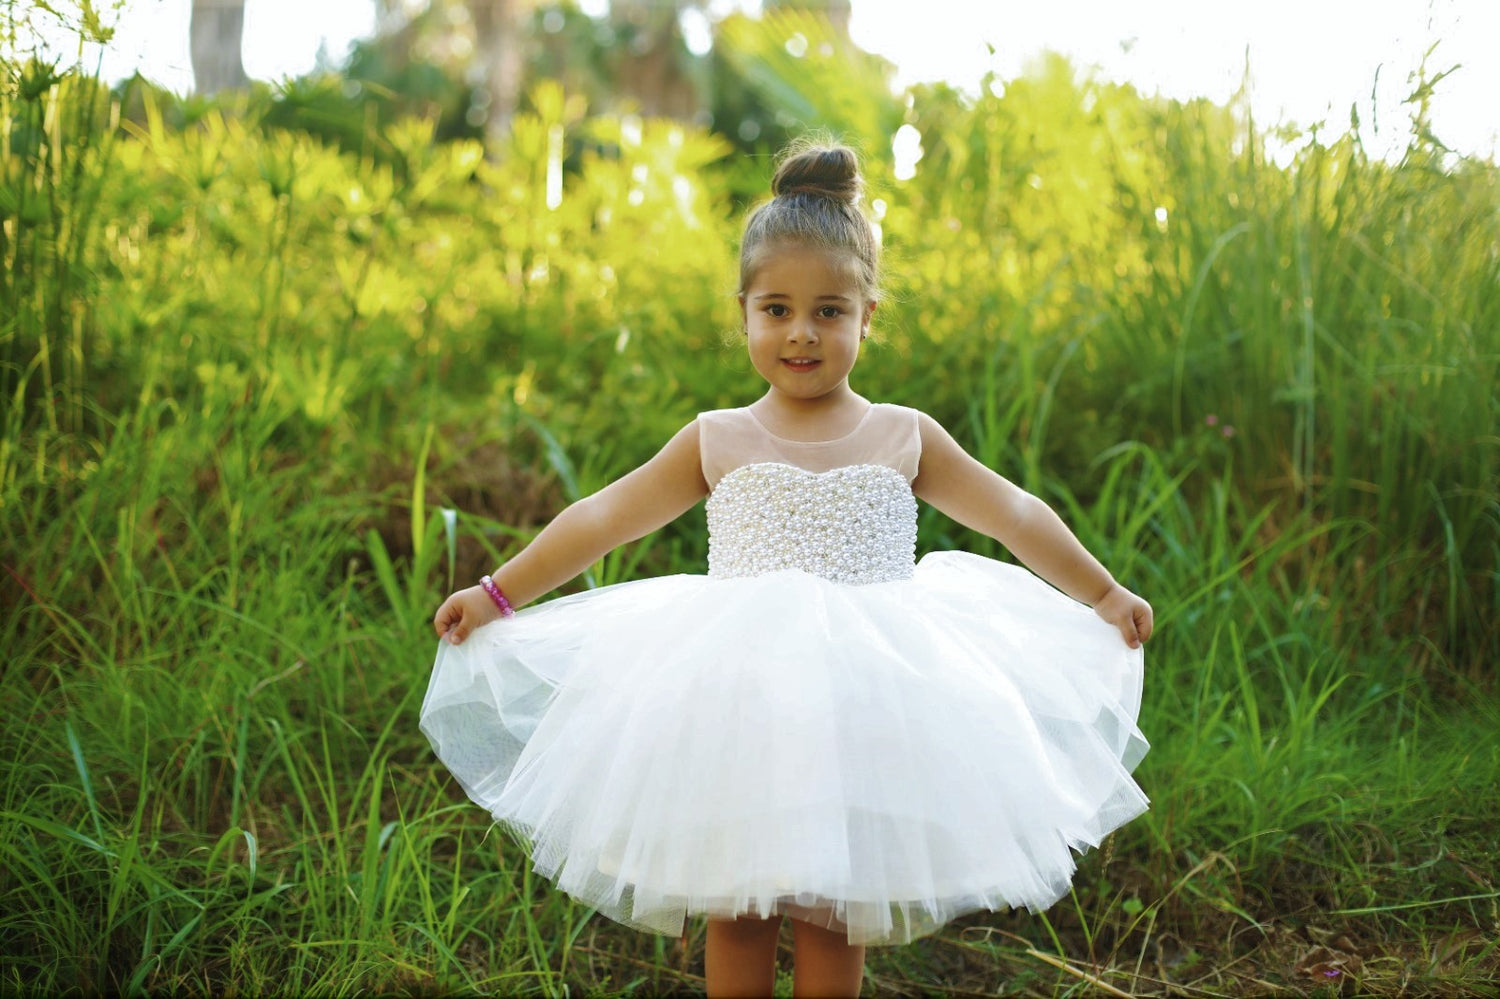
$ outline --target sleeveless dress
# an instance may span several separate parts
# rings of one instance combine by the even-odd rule
[[[777,439],[745,409],[708,412],[698,417],[710,539],[708,575],[675,575],[611,585],[535,605],[477,629],[458,647],[441,642],[420,721],[436,753],[472,798],[529,846],[534,867],[574,898],[631,927],[678,936],[687,916],[791,915],[845,932],[851,944],[901,943],[931,932],[961,913],[1017,906],[1042,910],[1067,892],[1079,853],[1148,807],[1130,773],[1148,747],[1137,727],[1144,659],[1094,613],[1018,567],[962,552],[937,552],[915,561],[917,506],[910,487],[921,461],[916,411],[875,404],[851,433],[836,441],[805,443]]]

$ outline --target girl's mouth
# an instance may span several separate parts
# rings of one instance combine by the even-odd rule
[[[795,371],[808,371],[814,368],[820,364],[820,360],[812,358],[783,358],[782,363],[788,367]]]

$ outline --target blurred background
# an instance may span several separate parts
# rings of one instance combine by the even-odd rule
[[[600,109],[632,103],[646,114],[665,113],[734,134],[762,125],[752,117],[728,122],[715,90],[734,86],[716,67],[712,49],[726,19],[777,10],[820,11],[859,49],[889,60],[894,88],[938,80],[974,93],[988,73],[1012,78],[1047,51],[1099,76],[1178,100],[1204,96],[1222,103],[1241,91],[1263,125],[1347,125],[1351,108],[1360,108],[1365,145],[1400,154],[1400,126],[1392,119],[1380,136],[1377,110],[1393,115],[1420,66],[1454,73],[1443,81],[1430,115],[1434,129],[1454,150],[1493,156],[1498,131],[1487,97],[1500,90],[1500,67],[1488,55],[1500,40],[1500,8],[1483,0],[1379,0],[1362,6],[1356,18],[1337,0],[1272,0],[1233,15],[1184,0],[1152,0],[1126,5],[1074,0],[1046,4],[936,0],[916,10],[891,0],[785,2],[750,0],[596,0],[564,4],[527,0],[322,0],[136,0],[113,13],[113,38],[82,56],[108,81],[137,72],[177,94],[208,94],[255,79],[275,83],[325,70],[375,76],[383,58],[423,64],[467,85],[472,92],[461,116],[474,129],[502,127],[529,81],[567,69],[569,85],[592,84],[591,97],[612,96]],[[45,20],[41,36],[57,41],[56,20]]]
[[[642,462],[698,411],[748,403],[763,389],[742,355],[735,301],[739,229],[789,139],[819,133],[858,148],[886,261],[883,299],[853,382],[864,395],[926,409],[980,460],[1053,504],[1094,554],[1157,609],[1140,724],[1154,745],[1138,772],[1153,809],[1081,859],[1074,895],[1047,913],[977,914],[914,946],[870,953],[867,982],[876,994],[1489,995],[1500,980],[1500,696],[1500,168],[1495,161],[1497,5],[1487,0],[1298,3],[962,4],[326,0],[7,0],[0,9],[0,714],[0,992],[663,995],[702,991],[702,926],[670,941],[605,925],[531,877],[525,858],[445,776],[415,726],[435,645],[429,620],[441,598],[514,554],[556,511]],[[705,567],[702,509],[607,557],[564,590]],[[1008,557],[996,543],[923,509],[918,546]]]

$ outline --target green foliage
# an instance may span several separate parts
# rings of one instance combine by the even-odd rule
[[[432,647],[427,616],[446,590],[512,553],[550,513],[639,463],[697,410],[748,402],[758,388],[734,341],[734,246],[749,173],[763,189],[771,167],[695,126],[596,113],[557,84],[537,85],[502,148],[444,137],[435,119],[381,114],[347,135],[275,118],[257,96],[232,106],[173,101],[136,84],[114,97],[88,77],[25,59],[6,63],[0,111],[0,693],[0,988],[51,991],[661,992],[693,981],[702,931],[679,943],[613,933],[538,882],[437,771],[414,725]],[[1493,670],[1500,531],[1495,432],[1500,218],[1495,165],[1450,158],[1417,134],[1403,163],[1372,162],[1352,139],[1310,143],[1280,167],[1234,108],[1155,101],[1051,63],[971,98],[937,86],[890,99],[881,67],[822,51],[816,22],[783,15],[725,28],[721,55],[790,115],[862,145],[888,254],[889,291],[856,383],[867,395],[927,408],[984,461],[1052,501],[1087,544],[1159,609],[1142,724],[1156,745],[1140,771],[1155,808],[1080,869],[1078,897],[1042,918],[994,915],[870,962],[881,986],[1065,992],[1078,984],[1064,957],[1128,991],[1204,982],[1242,993],[1234,967],[1289,989],[1324,985],[1293,972],[1299,920],[1393,943],[1358,984],[1367,991],[1474,989],[1494,977],[1494,787],[1500,776]],[[702,567],[701,514],[596,566],[591,583]],[[903,120],[921,132],[924,156],[911,180],[893,177],[888,136]],[[921,546],[1001,551],[926,511]],[[310,85],[322,103],[345,91],[328,80]]]
[[[762,107],[774,109],[775,130],[763,129],[763,148],[778,150],[788,139],[814,130],[829,131],[856,146],[891,135],[900,124],[901,106],[890,90],[894,66],[882,58],[861,51],[820,17],[799,9],[776,9],[759,18],[733,15],[720,24],[719,40],[724,60],[738,77],[738,89],[757,96]],[[882,143],[860,151],[867,156],[866,166],[878,168],[885,164],[890,151]],[[730,120],[722,124],[737,129],[741,123]]]
[[[1215,461],[1233,460],[1239,488],[1325,520],[1352,517],[1375,527],[1366,545],[1352,553],[1347,587],[1385,586],[1376,567],[1396,563],[1419,566],[1425,583],[1372,601],[1369,626],[1426,634],[1459,663],[1475,668],[1499,651],[1492,626],[1500,532],[1495,435],[1497,367],[1497,174],[1492,164],[1458,161],[1445,170],[1430,148],[1416,144],[1399,167],[1369,160],[1353,140],[1307,145],[1289,170],[1268,163],[1261,140],[1236,122],[1234,109],[1143,101],[1128,88],[1076,80],[1056,60],[1029,77],[991,88],[971,105],[940,89],[914,104],[911,118],[924,136],[920,176],[893,195],[885,230],[902,280],[887,321],[921,345],[926,383],[911,385],[913,400],[938,397],[937,412],[954,419],[968,400],[997,395],[1014,407],[1027,484],[1036,487],[1038,469],[1086,489],[1087,462],[1117,440],[1135,439],[1187,461],[1207,447]],[[1050,405],[1057,380],[1066,384],[1067,406]],[[993,385],[994,364],[1008,366],[1003,384]]]

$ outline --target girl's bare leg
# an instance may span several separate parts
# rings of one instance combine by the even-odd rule
[[[772,996],[775,978],[775,955],[781,920],[780,916],[770,919],[744,917],[734,920],[708,919],[705,958],[706,991],[709,999],[736,997],[753,997],[763,999]]]
[[[839,997],[857,997],[861,990],[865,946],[849,944],[845,933],[793,919],[794,959],[793,994],[800,999],[835,999]]]

